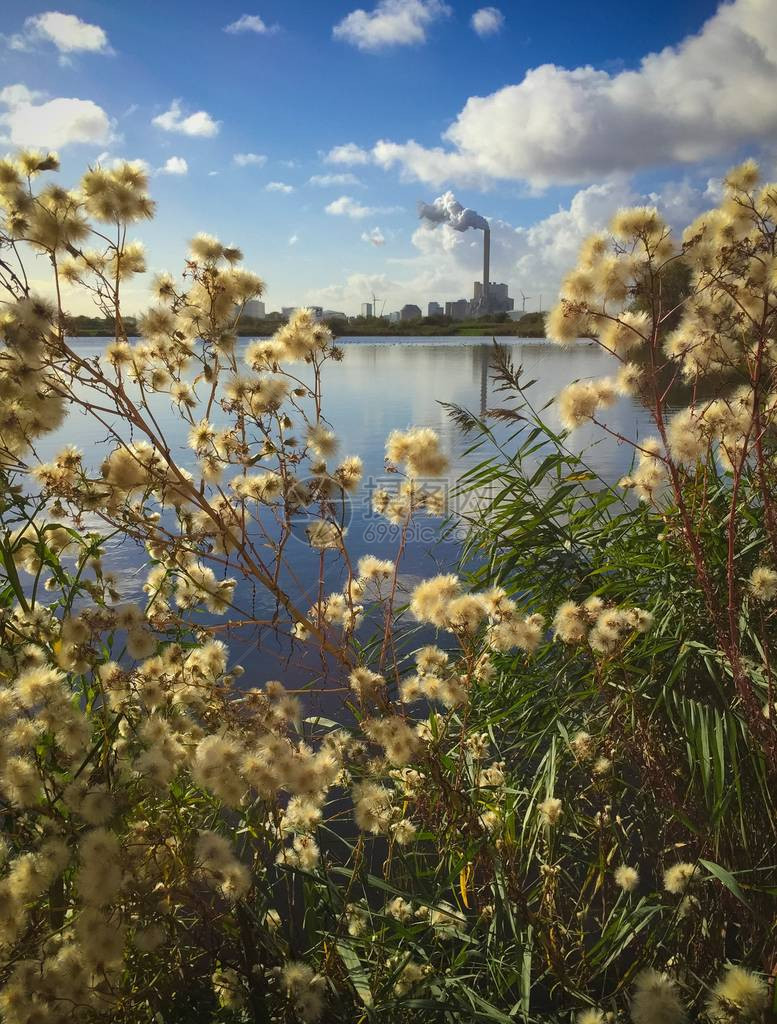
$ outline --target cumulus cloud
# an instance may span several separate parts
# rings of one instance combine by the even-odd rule
[[[279,30],[279,25],[267,25],[260,16],[244,14],[235,21],[225,26],[224,31],[231,34],[237,34],[249,32],[262,35],[265,34],[273,34]]]
[[[48,11],[26,19],[21,33],[11,36],[8,41],[10,48],[23,51],[33,49],[41,43],[51,43],[65,59],[74,53],[93,53],[112,54],[112,50],[106,33],[100,26],[86,22],[74,15],[55,11]]]
[[[439,185],[453,180],[459,183],[485,184],[493,177],[478,165],[477,161],[466,154],[446,150],[441,147],[425,147],[413,140],[401,144],[386,140],[379,140],[371,151],[371,158],[379,166],[386,170],[398,165],[403,180],[417,180],[430,184]],[[502,177],[510,177],[505,173]]]
[[[427,29],[436,21],[451,14],[451,8],[440,0],[381,0],[374,9],[368,12],[360,8],[353,11],[333,28],[333,37],[351,44],[364,51],[374,51],[393,46],[423,44],[426,40]]]
[[[267,161],[267,155],[248,152],[246,153],[238,153],[234,154],[233,159],[234,164],[241,167],[250,166],[264,166]]]
[[[613,174],[672,163],[690,163],[729,152],[742,144],[772,139],[777,128],[777,106],[773,99],[777,82],[777,21],[772,0],[735,0],[721,5],[699,32],[676,45],[644,57],[636,69],[612,73],[587,66],[568,69],[548,64],[529,70],[522,81],[483,97],[471,97],[442,137],[446,146],[426,147],[413,140],[404,143],[382,140],[373,151],[374,160],[385,168],[398,165],[406,176],[437,185],[447,181],[525,180],[540,187],[553,183],[582,183]]]
[[[648,202],[655,204],[675,229],[680,229],[715,202],[713,194],[718,182],[680,180],[666,184],[659,193],[638,194],[626,179],[622,178],[579,189],[567,205],[527,226],[515,226],[503,220],[490,218],[492,278],[507,283],[519,307],[521,290],[528,296],[527,311],[538,309],[541,295],[543,308],[548,308],[556,299],[562,277],[575,266],[581,242],[593,232],[605,229],[614,213],[623,206]],[[387,308],[399,308],[408,301],[423,307],[431,299],[442,301],[472,296],[474,282],[482,275],[482,235],[477,231],[462,233],[443,223],[436,227],[421,221],[412,236],[413,256],[389,260],[392,276],[349,275],[343,283],[333,284],[318,293],[322,299],[309,299],[337,307],[354,309],[373,290],[387,299]],[[368,240],[367,231],[361,237]]]
[[[403,283],[388,278],[386,274],[373,274],[355,273],[348,275],[344,283],[336,283],[321,288],[311,289],[305,296],[306,300],[329,308],[354,310],[359,308],[360,304],[375,293],[388,299],[388,309],[394,304],[398,304],[402,294]]]
[[[367,242],[377,247],[381,247],[385,244],[386,240],[380,228],[376,226],[371,231],[362,233],[361,238],[362,241]]]
[[[363,183],[353,173],[341,173],[322,175],[314,175],[309,179],[308,184],[313,186],[324,187],[361,186]]]
[[[370,216],[373,212],[372,208],[361,204],[350,196],[344,195],[330,203],[324,208],[327,214],[338,216],[345,216],[355,219],[362,219]]]
[[[115,169],[127,162],[137,166],[148,174],[160,173],[160,169],[154,170],[146,159],[141,157],[115,156],[108,151],[104,151],[95,158],[94,164],[107,168]]]
[[[184,158],[176,156],[171,156],[159,170],[159,174],[178,175],[186,175],[188,172],[188,163]]]
[[[347,217],[358,220],[377,214],[397,212],[398,207],[372,207],[364,205],[348,195],[344,195],[325,206],[325,212],[330,215]]]
[[[37,102],[40,96],[21,84],[6,86],[0,93],[0,102],[6,109],[0,113],[0,124],[13,146],[58,149],[77,143],[88,143],[103,145],[112,139],[111,121],[104,109],[90,100],[60,97],[43,102]]]
[[[285,194],[289,194],[295,191],[294,186],[280,181],[272,181],[265,185],[265,191],[272,192],[276,192]]]
[[[484,37],[496,34],[502,29],[505,20],[502,12],[496,7],[489,6],[478,10],[471,16],[471,25],[473,29],[479,36]]]
[[[194,137],[213,137],[217,135],[221,124],[212,118],[210,114],[203,110],[184,116],[181,101],[176,99],[171,104],[168,110],[152,119],[152,124],[166,131]]]
[[[30,104],[43,97],[43,93],[29,89],[26,85],[19,83],[0,88],[0,103],[9,107],[14,107],[26,104]]]
[[[369,163],[371,159],[370,153],[366,150],[353,143],[347,143],[332,148],[324,157],[325,162],[334,164],[361,165]]]

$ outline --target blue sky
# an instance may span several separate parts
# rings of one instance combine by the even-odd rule
[[[123,157],[147,161],[159,210],[156,222],[139,230],[153,269],[178,269],[188,237],[202,229],[243,247],[249,265],[267,279],[269,308],[311,302],[351,312],[375,290],[395,309],[403,302],[469,296],[479,261],[478,236],[418,224],[416,202],[450,190],[493,222],[493,277],[534,296],[544,291],[547,303],[584,234],[602,225],[617,206],[650,197],[679,225],[715,199],[718,179],[727,165],[745,153],[759,155],[769,176],[776,174],[771,141],[777,124],[777,5],[772,1],[657,0],[650,5],[598,2],[497,3],[490,5],[438,0],[382,0],[322,2],[259,0],[258,4],[182,2],[72,2],[55,8],[5,0],[0,28],[0,131],[6,151],[19,141],[59,149],[65,182],[74,182],[86,163]],[[128,305],[141,307],[145,300],[141,281]]]

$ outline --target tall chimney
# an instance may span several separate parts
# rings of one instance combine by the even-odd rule
[[[487,313],[490,309],[490,230],[488,226],[483,229],[484,235],[483,266],[483,299],[484,309]]]

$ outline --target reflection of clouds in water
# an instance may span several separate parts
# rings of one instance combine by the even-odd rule
[[[429,425],[440,432],[456,472],[473,463],[458,455],[467,445],[439,402],[459,404],[479,415],[484,406],[500,405],[503,396],[494,393],[489,366],[492,339],[422,339],[394,341],[341,339],[345,354],[344,362],[327,364],[324,369],[324,410],[342,442],[341,452],[361,455],[367,476],[380,473],[383,467],[385,438],[394,429]],[[564,350],[542,340],[499,339],[510,351],[515,364],[524,366],[524,380],[537,379],[529,394],[535,407],[540,409],[571,381],[604,375],[613,371],[617,363],[593,344],[580,343],[575,349]],[[42,440],[41,456],[48,459],[67,442],[74,443],[85,452],[91,465],[96,470],[104,456],[105,429],[76,410],[57,433]],[[180,419],[166,395],[152,395],[151,407],[182,466],[191,466],[194,458],[187,444],[187,425]],[[646,411],[637,408],[631,400],[625,398],[607,412],[606,423],[630,437],[651,432]],[[631,457],[612,439],[597,446],[591,458],[594,469],[615,480]],[[583,427],[573,436],[575,447],[586,448],[601,436],[595,427]],[[88,356],[100,354],[104,345],[90,341],[79,344],[79,353]],[[559,426],[553,408],[544,412],[552,426]],[[308,367],[295,365],[294,369],[304,380]],[[224,416],[213,413],[215,423],[224,422]],[[502,437],[510,432],[501,427]]]
[[[350,452],[355,442],[369,472],[382,464],[384,439],[391,429],[417,425],[437,428],[452,459],[453,476],[477,462],[477,456],[461,457],[467,445],[439,402],[459,404],[479,416],[484,408],[501,404],[503,396],[494,392],[490,363],[492,345],[489,339],[475,343],[426,339],[401,343],[346,344],[346,358],[340,366],[331,368],[324,388],[331,380],[333,400],[331,418]],[[534,407],[542,410],[570,381],[606,375],[616,369],[616,361],[595,346],[583,343],[568,352],[544,341],[519,341],[500,339],[511,352],[515,364],[524,366],[524,380],[537,380],[528,393]],[[591,467],[608,479],[617,480],[627,468],[632,455],[613,439],[603,439],[599,429],[589,425],[578,431],[572,440],[573,447],[581,451],[598,442],[590,457]],[[644,436],[650,429],[648,414],[626,398],[608,411],[606,421],[611,428],[629,437]],[[543,412],[552,428],[560,427],[554,408]],[[511,431],[503,426],[495,428],[496,435],[506,439]]]
[[[452,487],[457,475],[484,459],[487,449],[464,455],[471,441],[462,435],[439,402],[454,403],[480,416],[484,408],[505,404],[505,396],[494,391],[490,367],[492,339],[422,339],[395,340],[343,339],[344,361],[324,366],[324,410],[341,442],[341,453],[362,456],[366,480],[383,476],[385,438],[394,429],[428,425],[438,430],[451,461],[448,487]],[[615,370],[615,361],[592,344],[581,343],[571,350],[563,350],[543,340],[499,339],[509,349],[515,365],[524,367],[523,381],[537,380],[528,393],[534,408],[541,411],[570,381],[605,375]],[[459,553],[456,539],[432,539],[435,523],[429,519],[428,528],[410,540],[402,567],[402,588],[411,589],[415,580],[450,568]],[[633,451],[589,424],[574,433],[569,442],[573,451],[585,451],[588,464],[610,482],[616,482],[629,468]],[[41,439],[40,456],[46,461],[70,442],[85,452],[88,465],[97,472],[105,454],[105,427],[74,410],[58,433]],[[105,568],[117,574],[124,599],[140,598],[148,560],[145,551],[132,541],[111,538]],[[393,558],[397,544],[391,532],[375,533],[368,502],[359,500],[349,532],[349,547],[354,561],[368,552],[383,558]],[[191,468],[195,459],[187,444],[188,429],[166,395],[153,395],[150,400],[152,410],[181,466]],[[643,437],[653,432],[647,412],[625,398],[605,414],[607,425],[628,437]],[[318,558],[302,543],[287,548],[291,564],[288,579],[296,578],[299,591],[307,596],[317,590]],[[238,580],[236,604],[254,609],[258,618],[271,617],[274,604],[245,580]],[[272,647],[281,663],[288,646],[266,629],[262,636],[272,662]],[[236,655],[250,657],[257,638],[228,637]],[[105,342],[89,340],[78,343],[79,354],[87,358],[101,354]],[[333,559],[326,589],[333,590],[342,578],[342,564]],[[491,424],[499,438],[506,441],[515,431],[515,425]],[[553,405],[541,413],[552,428],[560,426]],[[545,452],[539,452],[527,460],[527,468],[538,465]],[[117,418],[116,429],[129,439],[129,427]],[[292,368],[303,379],[310,373],[305,365]],[[227,419],[218,409],[212,417],[217,426]],[[88,527],[104,533],[105,527],[98,521]]]
[[[115,582],[115,588],[120,594],[122,599],[137,600],[144,597],[142,587],[145,580],[145,571],[142,564],[142,550],[136,542],[114,533],[94,512],[86,511],[79,518],[77,523],[73,517],[66,514],[53,517],[56,522],[76,530],[83,535],[98,535],[105,538],[102,545],[104,570],[112,575]],[[66,550],[61,561],[72,570],[77,566],[77,549]],[[93,578],[92,573],[87,573],[85,578]],[[66,442],[60,441],[56,451]],[[45,519],[45,512],[38,518]]]

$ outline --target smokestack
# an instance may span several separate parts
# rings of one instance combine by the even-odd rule
[[[484,234],[483,261],[483,296],[484,312],[490,311],[490,229],[487,225],[483,230]]]
[[[447,223],[455,230],[462,232],[470,228],[481,229],[484,234],[483,267],[483,293],[480,301],[482,310],[486,313],[490,308],[490,229],[488,221],[474,210],[463,207],[456,199],[453,193],[449,191],[440,196],[431,204],[419,202],[418,207],[419,218],[427,220],[434,224]]]

